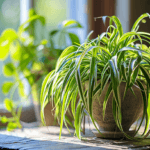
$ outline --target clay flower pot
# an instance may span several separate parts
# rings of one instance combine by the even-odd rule
[[[106,93],[107,92],[109,83],[105,86],[105,87],[101,94],[101,96],[100,97],[98,92],[94,97],[93,102],[93,116],[94,118],[98,124],[100,132],[102,132],[105,138],[119,138],[124,137],[124,135],[118,128],[114,119],[112,109],[112,105],[113,93],[111,93],[107,103],[104,120],[103,119],[103,104]],[[127,93],[124,99],[123,98],[126,84],[122,82],[120,85],[120,90],[121,104],[122,122],[122,126],[124,131],[131,136],[132,136],[134,135],[134,131],[129,131],[129,130],[131,126],[136,120],[142,116],[143,110],[143,104],[142,97],[140,89],[135,86],[132,87],[136,97],[134,96],[132,92],[128,89]],[[94,132],[97,137],[102,137],[102,135],[97,132]]]
[[[48,126],[59,126],[60,124],[56,118],[55,117],[55,110],[53,110],[54,108],[54,104],[53,106],[51,101],[49,102],[47,102],[49,103],[45,106],[44,111],[45,125]],[[72,124],[73,124],[74,121],[73,116],[71,112],[71,105],[69,105],[69,111],[66,112],[66,115]],[[67,123],[68,126],[71,127],[73,126]],[[77,101],[78,103],[78,100]]]

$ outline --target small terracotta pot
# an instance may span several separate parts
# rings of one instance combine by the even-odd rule
[[[59,126],[60,125],[57,120],[55,120],[54,114],[55,116],[55,111],[53,110],[54,106],[53,106],[51,101],[45,106],[44,110],[45,122],[46,126]],[[73,123],[74,119],[73,120],[73,116],[71,112],[71,105],[69,105],[70,114],[67,110],[67,113],[66,114],[70,121]],[[69,124],[68,125],[69,127]]]
[[[46,126],[54,126],[52,125],[58,126],[59,125],[58,122],[55,122],[54,113],[55,112],[51,110],[53,109],[52,102],[50,102],[45,106],[44,110],[45,122]]]
[[[140,89],[135,86],[132,87],[136,97],[134,96],[132,92],[128,89],[127,93],[123,101],[123,98],[126,84],[125,83],[121,83],[120,86],[120,90],[121,106],[122,120],[122,124],[123,130],[127,133],[129,133],[129,130],[131,126],[136,120],[142,116],[143,112],[143,104],[142,97]],[[93,116],[97,123],[98,123],[99,129],[101,131],[104,133],[107,132],[107,137],[112,138],[114,138],[114,134],[117,132],[121,132],[120,131],[117,126],[114,119],[112,109],[112,104],[113,94],[112,92],[108,100],[105,112],[105,116],[103,121],[103,104],[106,93],[108,89],[109,84],[107,84],[101,94],[101,96],[100,97],[98,92],[96,95],[95,94],[93,98],[94,98],[93,103]],[[124,135],[122,134],[121,134],[122,137]],[[118,134],[119,135],[120,137],[120,134]],[[133,135],[133,132],[132,133]]]

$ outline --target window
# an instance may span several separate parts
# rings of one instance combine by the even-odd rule
[[[77,31],[80,38],[81,42],[84,42],[84,40],[87,34],[87,15],[85,10],[87,4],[87,0],[83,0],[82,2],[79,0],[73,1],[75,0],[69,1],[71,0],[44,0],[46,1],[41,0],[37,0],[33,2],[32,0],[13,0],[15,1],[9,0],[1,0],[0,3],[0,9],[3,11],[0,11],[0,15],[3,16],[3,19],[0,19],[1,22],[0,27],[0,32],[1,34],[3,30],[7,28],[14,28],[16,31],[18,28],[18,26],[26,21],[28,17],[28,11],[33,5],[38,15],[43,15],[46,19],[46,29],[44,30],[40,29],[40,25],[39,27],[37,23],[37,30],[36,35],[39,40],[46,38],[48,39],[49,34],[48,36],[47,30],[48,32],[50,31],[57,28],[58,24],[67,19],[75,19],[79,21],[83,26],[84,28]],[[29,109],[29,108],[26,107],[22,118],[28,122],[29,121],[33,121],[35,117],[33,114],[33,107]],[[2,68],[3,62],[0,62],[0,76],[0,82],[7,80],[9,80],[2,75]],[[25,82],[26,91],[29,93],[30,89],[29,85]],[[15,99],[16,101],[19,100],[19,97],[16,93],[15,96],[13,100]],[[8,114],[6,112],[2,112],[0,115],[3,115],[10,116],[10,114],[6,115]],[[4,95],[0,98],[1,102],[4,100],[5,96]],[[1,89],[0,91],[0,95],[2,95]],[[7,14],[11,14],[10,16]],[[9,57],[7,61],[9,61]]]
[[[87,27],[88,29],[87,20],[87,16],[86,12],[87,0],[49,0],[44,0],[46,1],[41,0],[37,0],[35,1],[34,2],[34,7],[37,13],[45,17],[46,19],[46,28],[45,32],[46,32],[44,36],[48,39],[48,36],[47,31],[50,31],[57,28],[59,24],[63,21],[67,19],[74,19],[78,21],[82,24],[84,28],[74,32],[77,32],[79,37],[80,37],[81,43],[83,42],[87,34]],[[38,35],[40,39],[40,32],[44,32],[43,31],[43,30],[41,31],[38,29],[39,34]]]

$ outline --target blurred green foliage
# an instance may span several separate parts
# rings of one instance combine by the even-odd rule
[[[12,115],[12,117],[8,118],[5,116],[0,116],[0,121],[5,124],[6,122],[7,124],[7,131],[11,131],[16,128],[19,127],[17,128],[22,128],[22,126],[20,122],[20,119],[22,107],[19,107],[17,110],[17,105],[11,100],[7,98],[6,98],[4,102],[6,110],[10,112]]]
[[[28,95],[26,95],[25,88],[23,82],[24,79],[26,79],[32,90],[29,94],[36,93],[40,93],[40,89],[43,79],[48,72],[55,68],[55,64],[57,60],[64,48],[68,46],[67,41],[70,40],[72,44],[76,45],[80,44],[79,37],[75,34],[70,32],[70,28],[82,28],[81,24],[75,20],[64,20],[61,24],[57,29],[47,33],[49,36],[49,41],[44,38],[39,42],[36,39],[36,33],[35,35],[36,28],[36,24],[39,23],[44,28],[46,21],[44,17],[40,15],[37,15],[34,9],[29,10],[29,18],[26,22],[19,26],[18,30],[16,31],[13,29],[9,28],[3,31],[0,37],[0,60],[3,61],[9,57],[11,58],[11,61],[4,64],[3,69],[3,75],[7,77],[13,77],[15,81],[4,81],[2,86],[2,90],[4,94],[11,93],[10,100],[5,98],[5,105],[7,110],[11,112],[14,118],[16,118],[15,116],[13,104],[13,93],[17,88],[21,99],[28,99]],[[5,117],[1,117],[1,122],[6,123],[4,122],[9,122],[7,127],[11,130],[11,128],[19,127],[19,123],[16,120],[16,124]],[[65,41],[63,43],[64,47],[58,45],[61,40]],[[56,36],[58,36],[57,41],[54,41]],[[33,88],[36,84],[38,88]]]

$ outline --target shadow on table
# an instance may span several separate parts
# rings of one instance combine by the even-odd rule
[[[11,149],[20,150],[29,150],[27,149],[34,150],[62,150],[77,149],[88,150],[92,149],[93,150],[97,150],[99,149],[102,150],[106,149],[98,146],[92,146],[88,145],[85,143],[80,143],[82,142],[78,140],[74,140],[72,136],[72,139],[66,138],[64,140],[62,136],[62,140],[56,139],[51,137],[51,139],[48,138],[47,140],[46,138],[44,139],[42,138],[38,140],[38,139],[27,138],[25,137],[21,137],[10,135],[0,134],[0,149],[8,149],[13,150]]]
[[[55,129],[56,128],[55,126],[53,130],[52,127],[53,126],[47,126],[46,129],[48,130],[43,130],[42,133],[50,135],[55,135],[59,136],[59,133],[57,129],[57,133]],[[61,136],[66,137],[73,137],[74,136],[74,132],[75,132],[73,128],[69,128],[70,132],[69,134],[69,130],[68,132],[67,128],[64,128],[63,127]],[[90,137],[94,137],[95,135],[91,132],[93,131],[89,129],[85,129],[85,133],[87,134],[83,134],[81,131],[81,134],[84,138],[85,136],[88,137],[86,136]],[[59,130],[59,127],[57,127],[58,128]]]
[[[106,139],[94,138],[92,137],[91,133],[86,132],[86,135],[80,140],[73,136],[74,135],[74,131],[75,130],[71,129],[70,130],[71,135],[69,134],[67,129],[63,127],[62,133],[61,140],[59,140],[59,134],[60,130],[59,127],[52,126],[48,127],[44,127],[26,128],[22,130],[16,130],[13,132],[9,133],[5,131],[1,131],[0,138],[0,149],[4,149],[27,150],[46,150],[44,149],[51,150],[67,150],[72,149],[92,150],[119,149],[135,149],[142,148],[150,149],[150,139],[146,139],[140,142],[136,142],[124,140],[110,140]]]

